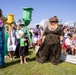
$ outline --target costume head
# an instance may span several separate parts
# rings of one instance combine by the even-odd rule
[[[25,26],[28,26],[30,23],[32,19],[32,12],[33,8],[23,8],[23,15],[22,19],[24,23]]]
[[[8,14],[7,23],[9,24],[13,22],[14,22],[14,15],[12,14]]]

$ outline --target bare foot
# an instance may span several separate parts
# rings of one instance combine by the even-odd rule
[[[23,62],[20,62],[20,64],[23,64]]]
[[[29,64],[25,61],[24,62],[25,64]]]
[[[10,58],[10,60],[13,60],[13,58]]]
[[[6,57],[9,58],[9,56]]]
[[[7,58],[6,55],[5,58]]]
[[[12,59],[15,60],[15,58]]]

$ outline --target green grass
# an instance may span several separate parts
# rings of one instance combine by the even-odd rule
[[[63,62],[58,65],[53,65],[49,62],[44,64],[41,64],[35,61],[35,54],[31,51],[29,51],[29,55],[27,56],[27,60],[29,64],[22,64],[22,66],[19,62],[19,58],[18,58],[14,61],[10,61],[9,58],[5,59],[5,67],[1,69],[0,70],[0,75],[76,75],[76,65],[69,63]]]

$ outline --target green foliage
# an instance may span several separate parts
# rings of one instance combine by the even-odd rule
[[[0,70],[0,75],[76,75],[76,65],[64,62],[62,62],[58,65],[53,65],[49,62],[44,64],[41,64],[35,61],[35,55],[32,51],[32,50],[29,51],[29,55],[27,57],[27,62],[30,64],[22,64],[22,66],[19,62],[19,58],[18,58],[14,61],[10,61],[8,57],[5,61],[6,63],[5,62],[5,67],[1,69]]]

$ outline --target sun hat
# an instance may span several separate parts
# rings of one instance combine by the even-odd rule
[[[54,16],[50,18],[49,21],[52,22],[59,22],[57,16]]]

